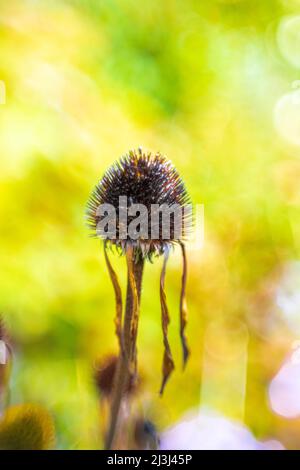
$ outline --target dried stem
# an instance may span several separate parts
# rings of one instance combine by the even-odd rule
[[[112,400],[111,404],[110,423],[106,439],[106,443],[105,447],[109,450],[113,447],[122,401],[131,374],[135,373],[136,359],[136,343],[138,324],[139,309],[141,293],[142,278],[144,263],[144,259],[134,260],[133,250],[128,250],[127,255],[127,266],[128,272],[127,291],[126,306],[122,331],[124,352],[120,351],[119,359],[115,376]]]

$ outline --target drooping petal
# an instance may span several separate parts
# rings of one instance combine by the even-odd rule
[[[169,252],[170,251],[166,250],[164,257],[163,267],[162,268],[160,280],[160,298],[161,306],[162,322],[163,338],[164,348],[163,369],[163,377],[160,392],[161,396],[162,395],[166,384],[174,368],[174,363],[167,335],[168,331],[168,326],[170,321],[168,309],[166,300],[166,296],[164,288],[167,261],[168,261]]]
[[[185,367],[187,361],[190,354],[189,348],[188,348],[186,335],[185,330],[187,323],[187,316],[186,293],[187,269],[187,260],[186,255],[185,248],[184,244],[180,242],[181,250],[182,250],[183,266],[181,286],[180,305],[180,335],[182,347],[183,355],[183,367]]]
[[[108,256],[107,249],[107,245],[105,241],[104,246],[104,251],[105,259],[109,273],[113,286],[115,294],[116,306],[116,313],[114,321],[115,323],[115,329],[116,335],[118,339],[121,352],[124,353],[123,335],[122,330],[122,308],[123,310],[122,301],[122,294],[120,285],[118,279],[117,275],[113,269]]]

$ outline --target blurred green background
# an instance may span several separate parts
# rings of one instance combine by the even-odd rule
[[[146,266],[138,340],[139,367],[144,383],[139,401],[161,430],[177,421],[187,410],[207,405],[241,421],[260,439],[276,438],[287,447],[300,448],[300,419],[281,416],[271,408],[267,389],[300,334],[300,306],[291,325],[284,309],[278,305],[276,293],[287,266],[299,258],[300,212],[300,98],[299,94],[300,42],[300,0],[189,0],[181,1],[81,0],[57,1],[12,0],[0,3],[0,78],[6,86],[6,102],[0,106],[0,309],[5,315],[14,343],[15,354],[11,402],[36,402],[44,404],[55,416],[59,448],[96,448],[101,446],[99,405],[91,374],[95,359],[118,350],[113,326],[114,297],[99,240],[89,238],[84,219],[85,206],[91,190],[111,163],[129,149],[140,146],[167,154],[183,177],[194,203],[205,204],[205,246],[188,248],[189,275],[188,284],[189,325],[187,329],[192,355],[186,371],[182,374],[179,338],[179,294],[181,271],[180,253],[176,251],[170,261],[166,287],[171,316],[170,339],[177,367],[162,398],[158,397],[163,349],[160,321],[159,280],[162,259]],[[116,256],[111,259],[125,289],[126,277],[125,260]]]

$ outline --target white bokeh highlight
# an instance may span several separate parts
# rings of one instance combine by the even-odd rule
[[[282,55],[287,62],[294,67],[299,68],[300,66],[300,15],[285,16],[280,22],[277,31],[277,41],[278,47]]]
[[[242,424],[237,421],[231,420],[216,412],[206,409],[202,409],[199,413],[188,415],[179,422],[165,432],[161,437],[161,442],[160,449],[163,450],[270,450],[282,450],[283,446],[280,442],[271,439],[264,442],[258,441],[248,429]]]
[[[284,320],[291,331],[295,334],[300,336],[300,261],[292,261],[287,263],[275,294],[276,298],[276,303],[280,310]]]
[[[296,89],[282,96],[277,102],[274,109],[274,125],[279,135],[286,141],[290,144],[296,146],[300,146],[300,89]]]
[[[271,382],[269,388],[269,398],[271,407],[274,412],[283,417],[292,419],[300,417],[300,349],[299,342],[295,342],[293,346],[294,351],[288,359],[287,359]]]

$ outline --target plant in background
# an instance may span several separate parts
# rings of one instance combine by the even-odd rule
[[[115,355],[111,355],[96,361],[93,373],[94,381],[99,397],[99,401],[101,417],[101,434],[103,435],[106,431],[109,408],[112,405],[114,380],[118,363],[118,357]],[[120,410],[118,421],[118,448],[126,448],[128,445],[129,432],[128,434],[128,421],[127,417],[131,416],[130,407],[132,400],[140,390],[140,378],[134,373],[130,373],[124,393],[122,406]]]
[[[187,263],[185,249],[183,241],[191,228],[192,222],[189,197],[183,182],[172,163],[159,153],[153,154],[145,152],[141,148],[131,151],[109,168],[95,188],[88,203],[87,214],[88,223],[94,236],[104,238],[104,254],[110,277],[115,291],[116,307],[115,326],[120,348],[120,352],[116,369],[111,404],[110,423],[106,439],[106,448],[111,448],[114,441],[121,403],[131,376],[137,372],[137,350],[136,345],[143,272],[145,260],[152,260],[154,256],[164,255],[164,260],[160,280],[160,294],[164,350],[162,382],[160,392],[162,394],[167,381],[174,368],[174,363],[168,339],[169,315],[165,291],[165,279],[167,263],[171,247],[177,244],[181,247],[183,259],[183,269],[180,302],[180,334],[183,352],[183,364],[187,361],[189,354],[185,332],[187,313],[185,298]],[[128,279],[124,319],[121,288],[116,274],[108,257],[108,247],[115,247],[117,251],[126,256]],[[163,209],[170,215],[167,232],[163,215]]]
[[[33,404],[22,404],[9,407],[6,411],[0,422],[0,450],[47,450],[53,448],[55,443],[55,433],[54,424],[51,415],[41,406]]]
[[[134,425],[133,439],[136,449],[141,450],[155,450],[159,448],[160,441],[158,433],[156,428],[152,421],[146,419],[140,418],[136,418]]]
[[[12,366],[12,350],[4,320],[0,316],[0,343],[1,347],[0,364],[0,402],[1,406],[0,413],[0,450],[44,450],[53,448],[55,443],[55,431],[53,419],[49,413],[44,407],[34,404],[22,404],[9,406],[9,384]]]
[[[112,396],[113,388],[113,384],[115,373],[117,369],[118,357],[114,355],[110,355],[99,361],[95,364],[94,375],[94,379],[98,392],[102,399],[110,400]],[[131,374],[127,383],[126,390],[125,388],[124,393],[128,396],[132,396],[137,391],[139,384],[138,378],[136,374]]]
[[[8,334],[5,326],[4,319],[0,315],[0,416],[7,405],[9,400],[9,382],[11,373],[12,365],[12,349],[10,345]]]

